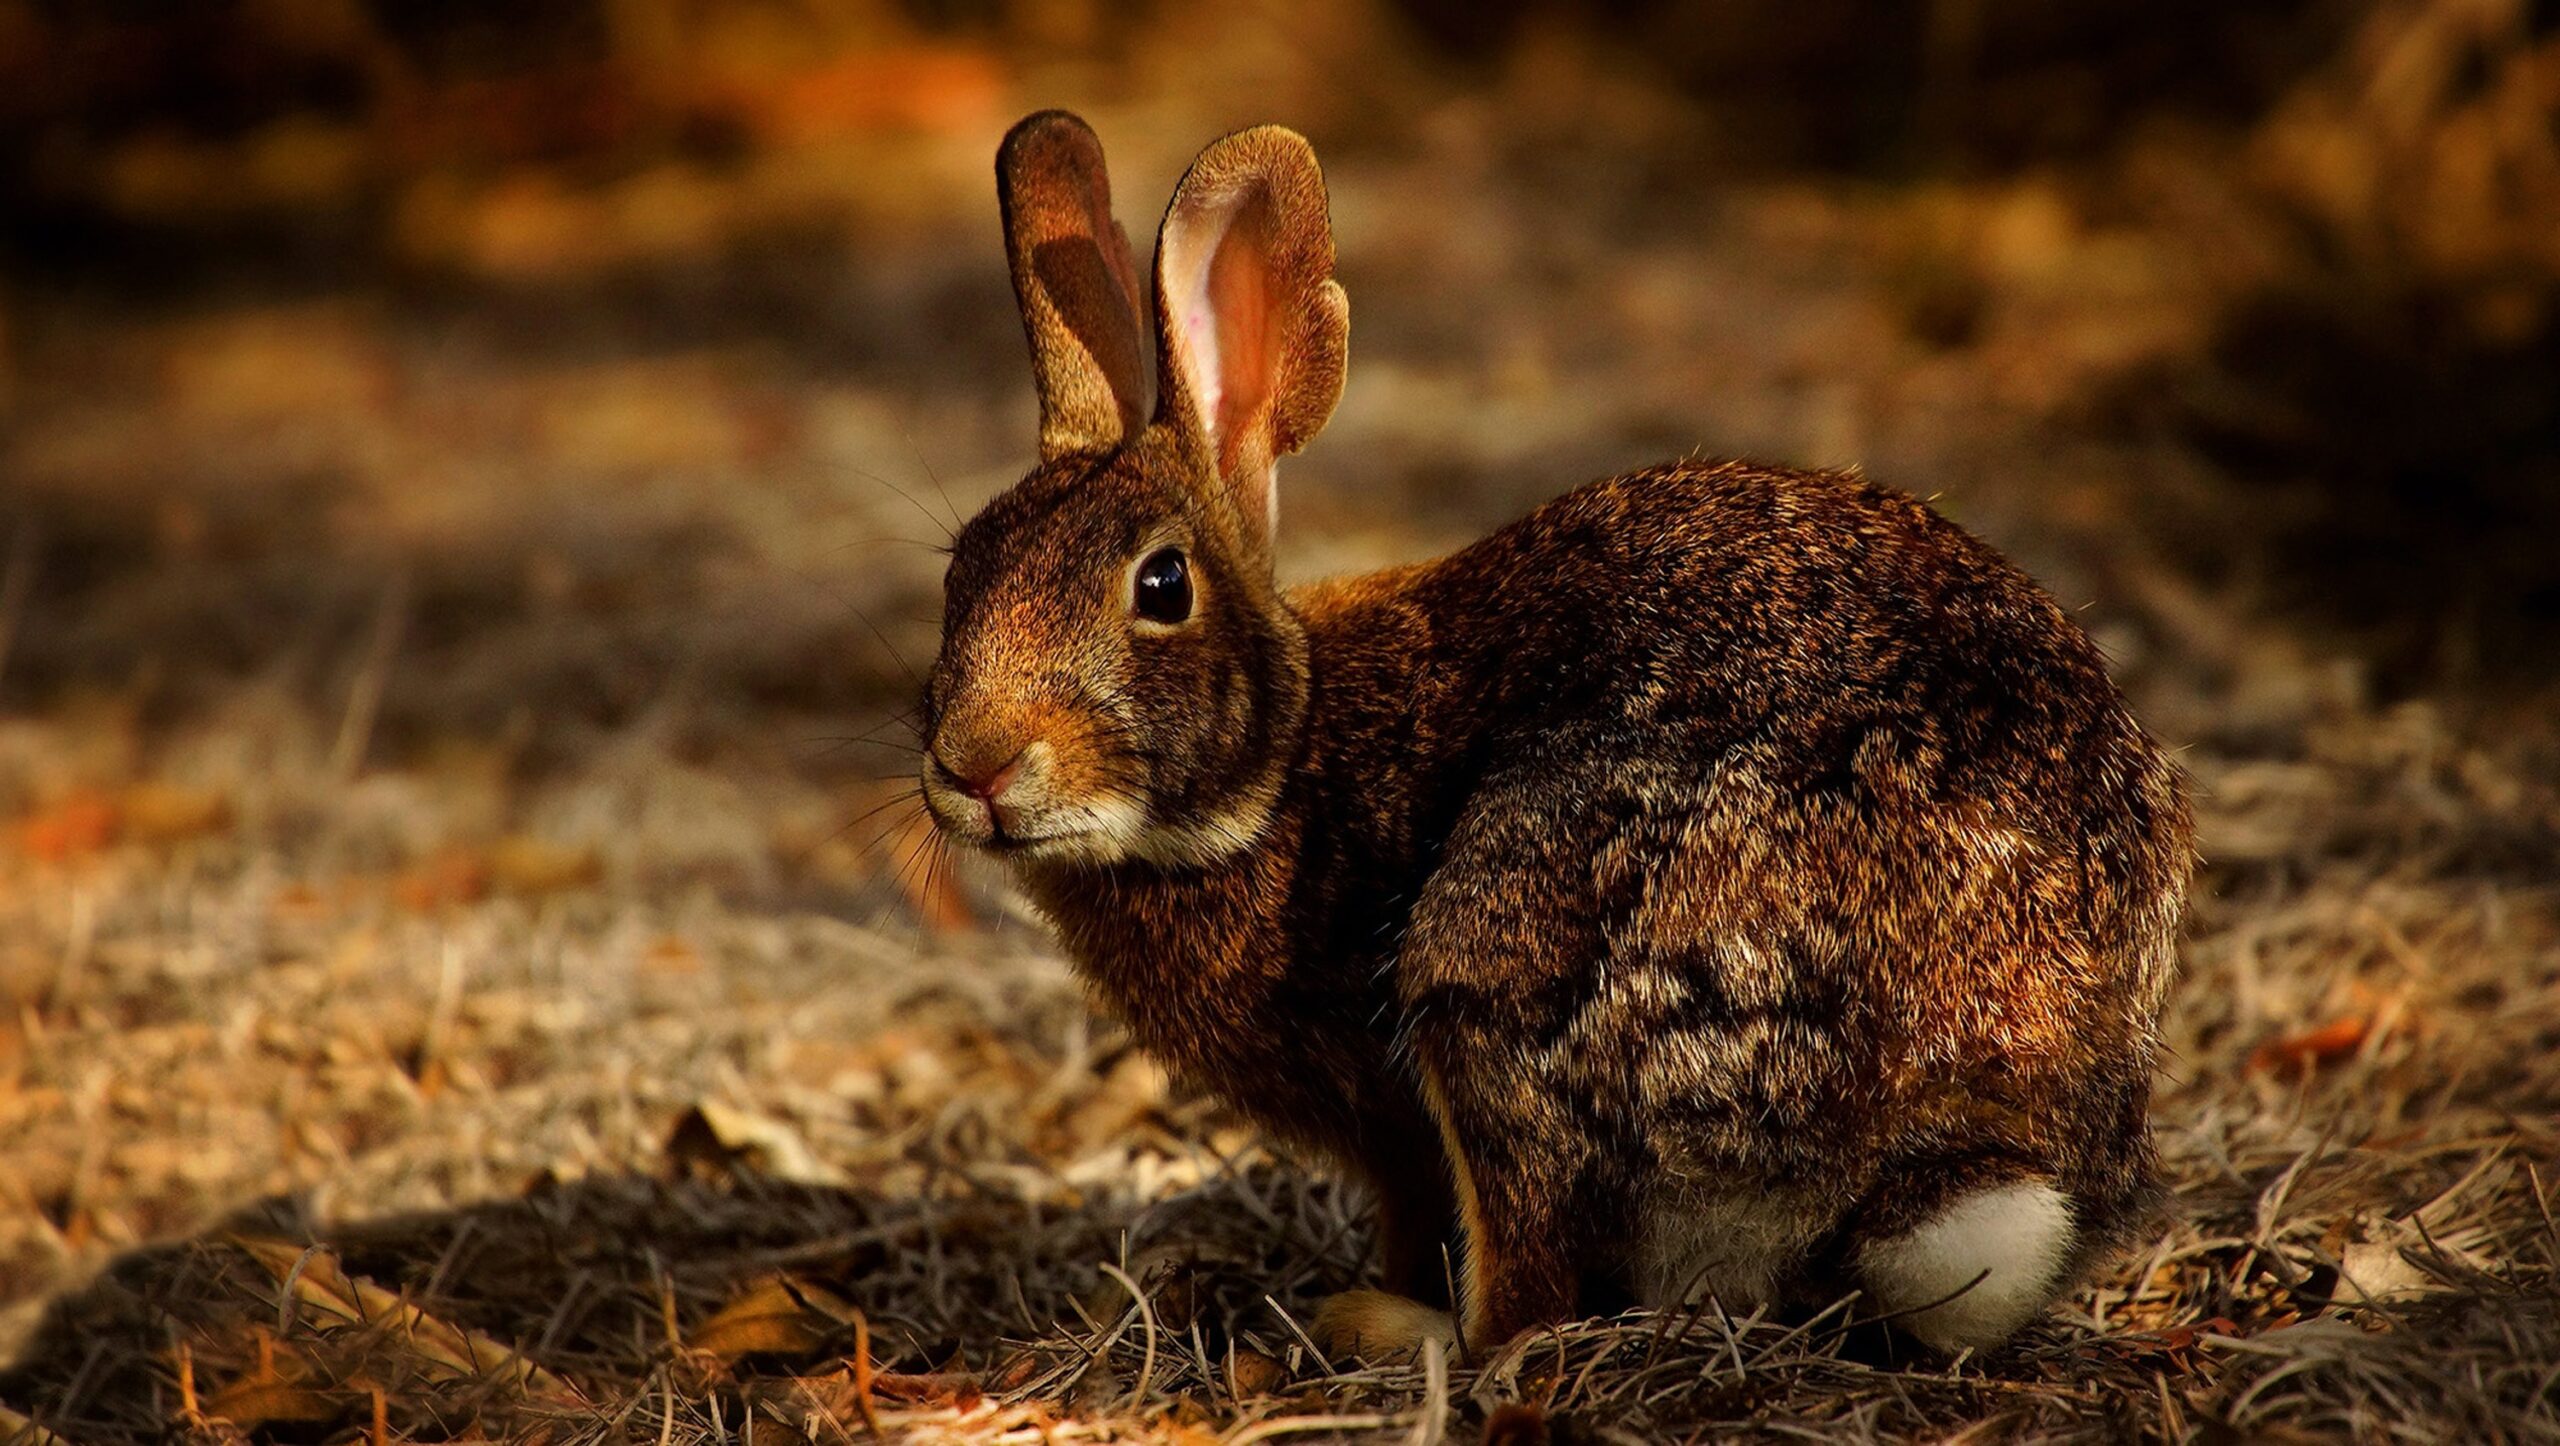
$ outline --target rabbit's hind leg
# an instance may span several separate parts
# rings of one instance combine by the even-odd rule
[[[2042,1311],[2067,1283],[2070,1264],[2081,1254],[2081,1236],[2071,1199],[2043,1178],[2014,1178],[1961,1193],[1905,1229],[1866,1240],[1855,1249],[1854,1268],[1861,1284],[1876,1306],[1922,1343],[1946,1352],[1995,1349]]]

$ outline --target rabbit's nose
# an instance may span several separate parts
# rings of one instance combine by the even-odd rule
[[[938,755],[933,759],[960,791],[991,806],[1019,774],[1029,748],[1026,744],[993,768],[957,766]]]

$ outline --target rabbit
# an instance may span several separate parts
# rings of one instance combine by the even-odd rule
[[[1313,441],[1345,386],[1348,322],[1318,162],[1299,134],[1265,125],[1211,143],[1184,174],[1161,224],[1149,312],[1092,130],[1054,110],[1020,121],[997,156],[1004,236],[1039,393],[1038,465],[963,525],[948,560],[942,640],[921,699],[922,797],[946,837],[1001,861],[1094,995],[1175,1078],[1216,1095],[1285,1148],[1332,1162],[1375,1192],[1380,1287],[1330,1297],[1315,1318],[1325,1347],[1381,1359],[1438,1340],[1484,1352],[1530,1328],[1633,1305],[1803,1308],[1846,1296],[1936,1352],[1993,1351],[2041,1312],[2156,1202],[2147,1099],[2194,850],[2181,770],[2132,718],[2095,645],[2026,574],[1917,499],[1854,474],[1689,460],[1587,484],[1441,559],[1286,588],[1274,577],[1275,463]]]

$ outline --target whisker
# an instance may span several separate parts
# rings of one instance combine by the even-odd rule
[[[920,501],[885,477],[862,468],[848,465],[845,470],[887,489],[907,502],[937,528],[945,532],[947,541],[956,541],[956,526],[946,524],[942,518],[936,516]]]
[[[938,832],[928,829],[914,846],[910,848],[903,861],[893,876],[896,886],[903,892],[910,892],[909,875],[919,866],[919,861],[929,857],[929,850],[939,842]]]
[[[848,599],[840,599],[854,614],[891,655],[915,686],[922,688],[923,678],[890,638],[866,612]]]
[[[891,543],[909,546],[947,556],[951,550],[948,544],[890,535],[880,535],[848,542],[828,550],[827,556],[836,556],[855,549]]]
[[[886,843],[901,830],[912,824],[918,817],[929,815],[929,809],[924,805],[920,787],[915,797],[916,812],[895,818],[889,824],[874,835],[856,854],[856,859],[868,859],[881,850]]]
[[[918,463],[923,469],[952,517],[955,530],[965,525],[950,497],[931,464],[915,441],[911,431],[902,424],[900,429],[902,438]]]
[[[912,753],[920,753],[924,750],[918,742],[893,736],[882,736],[884,732],[901,726],[912,732],[913,725],[902,719],[892,719],[866,732],[850,735],[816,735],[801,740],[808,744],[867,744],[898,749]]]
[[[802,580],[827,591],[841,607],[858,619],[889,654],[916,688],[923,688],[923,677],[871,616],[833,579],[802,566],[791,570]]]
[[[902,804],[913,804],[919,813],[924,809],[921,786],[900,793],[879,804],[867,809],[830,832],[822,842],[830,843],[842,838],[881,813]],[[909,819],[901,818],[891,824],[892,830],[905,824]],[[869,851],[868,847],[856,854],[857,859],[866,855]]]

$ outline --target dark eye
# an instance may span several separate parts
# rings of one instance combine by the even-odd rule
[[[1166,547],[1149,554],[1140,564],[1135,574],[1132,607],[1136,617],[1163,624],[1177,624],[1189,619],[1193,604],[1193,591],[1186,557],[1179,548]]]

